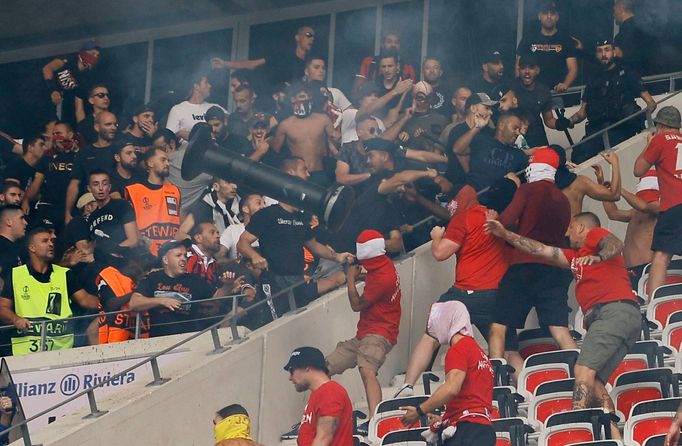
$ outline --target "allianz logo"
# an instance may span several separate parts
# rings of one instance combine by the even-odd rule
[[[17,394],[20,397],[27,397],[54,394],[58,393],[68,397],[80,391],[104,383],[101,387],[116,387],[125,385],[135,381],[136,377],[135,372],[128,372],[127,374],[113,378],[111,372],[108,372],[104,375],[93,373],[80,376],[75,374],[68,374],[63,377],[59,383],[55,381],[36,383],[23,382],[15,383]]]

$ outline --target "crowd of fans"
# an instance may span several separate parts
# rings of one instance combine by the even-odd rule
[[[593,50],[560,28],[556,3],[543,1],[538,11],[539,26],[526,34],[517,48],[516,67],[504,67],[502,52],[493,47],[480,55],[480,71],[472,79],[450,85],[437,57],[426,57],[419,68],[401,60],[399,32],[384,33],[380,53],[363,59],[350,92],[326,85],[326,60],[312,52],[316,29],[303,25],[294,34],[295,50],[271,60],[210,60],[212,71],[226,70],[234,111],[207,101],[213,91],[207,72],[188,78],[188,97],[168,110],[159,110],[141,102],[126,118],[112,114],[109,87],[98,81],[95,68],[101,55],[96,41],[87,41],[78,53],[57,58],[43,67],[49,113],[40,132],[24,136],[21,145],[3,133],[4,172],[0,198],[0,265],[3,281],[0,303],[3,354],[18,354],[114,342],[200,330],[235,312],[242,314],[239,323],[254,330],[290,310],[289,298],[267,299],[292,288],[296,306],[303,306],[330,290],[347,283],[351,309],[361,313],[357,336],[341,344],[325,361],[314,351],[298,352],[286,366],[297,389],[320,388],[330,375],[358,365],[371,409],[382,399],[376,372],[397,340],[400,317],[399,279],[389,259],[432,239],[432,253],[438,261],[457,255],[455,283],[438,302],[461,301],[467,308],[433,307],[426,334],[417,347],[399,395],[408,394],[438,344],[454,349],[446,361],[447,387],[464,389],[484,419],[491,398],[466,379],[489,380],[486,355],[471,340],[470,320],[488,340],[491,357],[505,357],[520,371],[516,334],[533,306],[561,348],[576,348],[568,329],[567,289],[573,278],[578,280],[577,298],[591,325],[577,366],[575,407],[588,407],[603,398],[603,383],[633,340],[635,298],[629,290],[652,260],[651,288],[665,283],[665,270],[672,254],[680,254],[680,171],[670,150],[681,139],[679,111],[667,106],[655,118],[656,132],[633,172],[641,178],[636,192],[622,189],[619,160],[614,152],[601,155],[613,167],[610,180],[596,166],[597,181],[572,173],[564,148],[548,145],[546,129],[563,132],[587,118],[587,137],[639,111],[635,98],[641,98],[652,112],[657,106],[638,75],[641,57],[631,0],[616,0],[613,13],[621,33],[613,40],[599,40]],[[188,181],[180,175],[189,140],[200,130],[209,131],[216,150],[235,157],[245,157],[325,188],[338,183],[355,190],[355,202],[340,230],[329,233],[316,216],[262,194],[257,183],[202,174]],[[580,62],[599,67],[588,79],[578,112],[567,118],[552,102],[552,92],[563,92],[575,82]],[[593,214],[581,212],[584,196],[602,201],[609,218],[629,222],[625,244],[603,229]],[[644,129],[642,114],[608,131],[612,146]],[[571,152],[574,164],[587,160],[603,151],[602,138],[593,138]],[[406,412],[405,424],[458,396],[452,391]],[[597,354],[590,340],[627,330]],[[318,425],[302,429],[303,444],[312,444]],[[488,432],[470,428],[459,435],[490,440]],[[466,409],[458,401],[445,413],[459,418]],[[619,210],[614,203],[622,196],[633,209]],[[360,294],[354,284],[366,274],[367,286]],[[604,310],[610,302],[624,305],[612,315]],[[101,315],[73,321],[72,315]],[[606,287],[605,278],[619,282]],[[254,311],[243,311],[264,300]]]

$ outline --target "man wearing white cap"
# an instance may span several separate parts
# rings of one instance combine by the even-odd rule
[[[679,111],[673,105],[661,108],[654,119],[656,134],[635,162],[634,171],[635,176],[644,176],[651,167],[655,166],[660,186],[661,201],[660,206],[660,212],[654,232],[651,249],[655,251],[653,257],[649,280],[649,290],[651,295],[659,286],[666,284],[667,268],[673,255],[682,255],[682,249],[682,193],[682,134],[680,130],[682,119]]]
[[[561,349],[577,348],[568,328],[568,316],[569,312],[567,291],[572,278],[570,274],[544,260],[518,250],[513,253],[511,264],[499,284],[489,339],[490,356],[494,358],[504,358],[505,335],[509,326],[511,336],[515,335],[515,329],[524,327],[527,316],[532,306],[536,309],[540,325],[548,328]],[[527,183],[520,185],[511,203],[500,216],[499,221],[506,227],[516,226],[519,234],[542,242],[551,246],[566,247],[565,236],[571,218],[569,201],[555,184],[555,176],[559,163],[559,156],[552,149],[545,147],[535,151],[526,170]],[[508,340],[507,344],[515,352],[514,343]],[[512,364],[519,371],[520,363]],[[521,360],[518,355],[508,359]]]
[[[435,99],[433,87],[425,81],[419,81],[412,87],[414,113],[404,125],[402,129],[405,133],[401,133],[403,141],[412,149],[425,150],[433,152],[443,152],[446,148],[440,144],[438,140],[444,128],[448,125],[449,121],[447,117],[432,110],[432,104]]]
[[[640,180],[636,187],[636,195],[622,188],[621,195],[632,208],[628,210],[620,210],[614,202],[603,202],[603,207],[609,219],[628,223],[625,237],[623,254],[633,290],[637,291],[639,281],[646,265],[652,261],[653,253],[651,249],[652,239],[660,205],[660,193],[655,169],[650,169]]]
[[[358,292],[355,282],[360,272],[360,266],[354,265],[349,267],[346,275],[350,305],[352,310],[361,314],[357,327],[357,333],[354,338],[338,343],[337,348],[325,359],[331,375],[338,374],[357,365],[366,391],[369,413],[371,418],[376,407],[382,399],[381,387],[377,378],[377,373],[388,353],[397,342],[401,313],[401,299],[400,280],[394,264],[386,254],[384,236],[379,232],[371,229],[362,231],[356,240],[357,260],[367,271],[363,293]],[[359,431],[366,430],[367,424],[359,426]]]
[[[427,325],[427,334],[437,339],[441,345],[450,345],[445,360],[445,383],[441,386],[424,402],[416,407],[412,406],[400,407],[406,412],[402,419],[404,425],[411,426],[422,416],[432,413],[444,405],[446,409],[441,419],[432,425],[430,432],[438,432],[441,436],[444,446],[476,445],[485,446],[493,446],[496,441],[491,419],[494,372],[488,357],[475,341],[468,313],[465,304],[456,301],[433,304]]]

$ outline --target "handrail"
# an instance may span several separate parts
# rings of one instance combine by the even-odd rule
[[[677,72],[673,72],[656,75],[645,76],[641,78],[644,84],[649,84],[667,80],[670,82],[669,89],[670,91],[674,90],[674,81],[677,79],[682,79],[682,70]],[[576,93],[582,93],[587,85],[585,84],[581,85],[573,86],[568,88],[562,92],[555,92],[552,89],[552,96],[563,96]]]
[[[232,311],[219,321],[200,331],[196,332],[168,347],[147,357],[122,371],[107,377],[94,386],[77,393],[15,425],[10,426],[0,432],[0,437],[16,429],[21,429],[25,446],[40,446],[31,443],[28,427],[28,423],[51,412],[60,407],[83,396],[87,396],[90,407],[90,414],[83,418],[94,418],[104,415],[108,411],[100,411],[97,407],[94,390],[103,387],[113,380],[117,379],[126,375],[130,372],[149,363],[152,369],[153,381],[148,386],[165,384],[169,379],[161,377],[157,358],[174,350],[186,344],[211,330],[214,347],[213,353],[219,353],[226,350],[221,344],[217,327],[229,321],[233,339],[230,343],[238,343],[242,341],[237,331],[236,324],[237,320],[262,305],[271,305],[273,300],[286,294],[289,299],[290,307],[290,313],[297,309],[293,295],[293,289],[321,276],[321,273],[314,273],[309,280],[304,279],[262,300],[251,305],[238,315],[236,309],[237,299],[233,300]],[[331,268],[324,273],[334,273],[343,269],[343,264],[338,267]],[[231,298],[236,296],[223,296],[224,299]],[[211,302],[208,299],[196,302]]]

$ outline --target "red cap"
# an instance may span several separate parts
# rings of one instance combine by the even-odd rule
[[[528,163],[541,163],[546,164],[558,169],[560,161],[558,155],[555,151],[548,147],[543,147],[536,150],[531,156]]]

